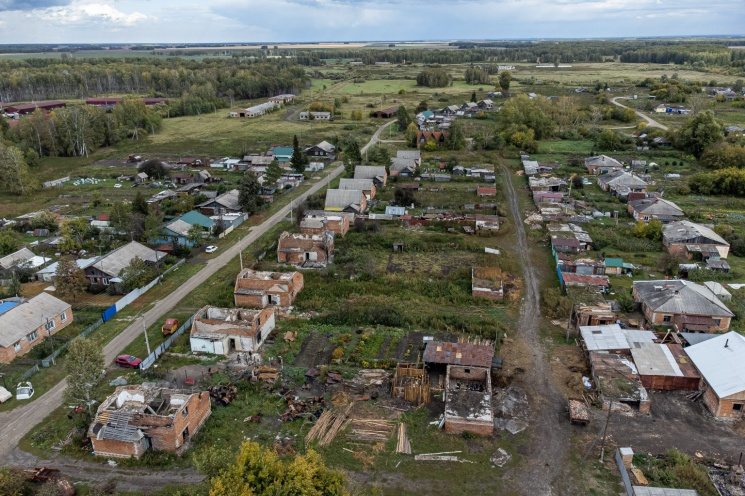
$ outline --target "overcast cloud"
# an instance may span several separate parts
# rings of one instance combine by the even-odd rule
[[[91,43],[313,41],[495,39],[678,36],[727,34],[745,35],[745,0],[714,1],[686,0],[378,0],[221,0],[199,2],[194,0],[113,1],[99,0],[0,0],[0,43]]]

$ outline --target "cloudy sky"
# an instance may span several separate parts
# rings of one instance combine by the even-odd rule
[[[250,42],[314,41],[491,39],[538,38],[635,37],[692,35],[745,34],[745,0],[510,0],[168,0],[0,0],[0,43]]]

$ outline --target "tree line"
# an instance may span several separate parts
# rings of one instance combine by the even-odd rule
[[[303,68],[290,59],[261,60],[232,58],[189,60],[178,58],[134,58],[128,59],[103,57],[74,59],[48,58],[16,60],[0,60],[0,101],[36,101],[55,98],[72,99],[102,95],[135,93],[166,97],[179,97],[196,86],[211,84],[218,96],[230,96],[241,99],[249,99],[269,97],[279,93],[297,92],[306,85],[308,79]]]

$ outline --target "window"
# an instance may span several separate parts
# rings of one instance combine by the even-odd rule
[[[742,412],[743,410],[743,404],[733,404],[733,411],[736,412]]]
[[[60,318],[61,322],[66,322],[67,319],[66,312],[64,312],[60,314]]]
[[[713,319],[715,324],[715,325],[719,327],[721,324],[721,319]]]
[[[48,320],[45,325],[45,329],[46,331],[50,331],[54,329],[55,328],[55,324],[54,320]]]
[[[21,344],[19,340],[18,342],[14,343],[13,347],[15,352],[20,352],[21,350]]]
[[[667,322],[667,323],[671,322],[671,318],[673,318],[669,315],[665,315],[663,318],[663,322]]]
[[[28,335],[28,341],[31,342],[35,341],[38,337],[38,331],[35,331]]]

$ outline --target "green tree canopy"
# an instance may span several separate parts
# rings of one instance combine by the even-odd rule
[[[268,187],[274,187],[281,176],[282,170],[278,161],[274,159],[267,168],[264,175],[265,183]]]
[[[397,111],[397,125],[399,130],[405,130],[412,121],[412,120],[405,106],[401,105]]]
[[[502,90],[506,92],[509,91],[510,86],[512,79],[512,73],[507,70],[501,72],[498,77],[499,84]]]
[[[678,147],[692,154],[697,158],[701,158],[706,148],[713,144],[720,142],[724,139],[723,126],[715,117],[711,110],[706,110],[701,112],[684,123],[676,134],[675,142]]]
[[[89,413],[93,412],[94,389],[103,376],[104,364],[104,358],[101,347],[95,342],[86,338],[79,338],[72,341],[68,347],[67,355],[64,364],[64,369],[67,376],[67,386],[64,394],[67,401],[72,404],[87,407]]]
[[[64,257],[59,260],[54,279],[56,294],[65,299],[70,298],[75,302],[77,295],[81,294],[88,284],[83,270],[79,268],[73,257]]]
[[[168,177],[168,172],[165,166],[161,160],[152,159],[144,162],[139,168],[139,172],[143,172],[148,175],[149,179],[159,179]]]
[[[31,173],[29,168],[25,160],[23,152],[15,146],[7,146],[0,141],[0,173],[2,189],[12,194],[25,196],[31,194],[39,188],[39,182]]]
[[[308,157],[299,146],[297,135],[294,135],[293,140],[293,151],[290,162],[293,169],[298,173],[303,173],[309,161]]]
[[[16,251],[20,248],[21,243],[21,239],[20,234],[10,229],[4,229],[0,231],[0,258]]]
[[[156,275],[154,270],[147,265],[146,262],[139,257],[134,257],[127,266],[122,269],[119,276],[122,280],[121,287],[128,292],[140,287],[144,286],[154,279]]]
[[[258,180],[254,174],[250,172],[246,172],[241,178],[238,189],[239,189],[239,202],[245,212],[253,215],[263,203],[263,201],[260,195],[261,186]]]

